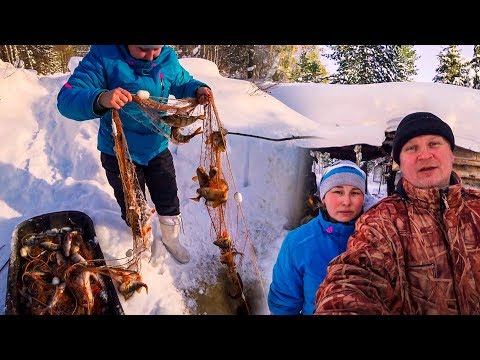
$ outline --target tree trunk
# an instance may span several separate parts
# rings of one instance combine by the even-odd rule
[[[253,77],[254,71],[254,55],[255,51],[253,46],[249,46],[248,49],[248,59],[247,78],[250,79]]]

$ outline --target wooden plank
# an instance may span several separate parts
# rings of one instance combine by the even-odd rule
[[[462,179],[466,178],[471,179],[476,179],[480,180],[480,171],[473,172],[460,169],[454,169],[454,170]]]
[[[476,167],[479,169],[480,169],[480,160],[471,159],[461,158],[455,158],[454,163],[454,165],[465,165],[469,166]]]

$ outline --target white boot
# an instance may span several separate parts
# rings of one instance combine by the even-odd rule
[[[170,253],[178,262],[183,263],[188,263],[190,260],[190,256],[187,249],[181,245],[179,241],[180,233],[180,229],[181,219],[180,215],[172,216],[165,216],[159,215],[160,224],[162,235],[162,241],[167,249]]]

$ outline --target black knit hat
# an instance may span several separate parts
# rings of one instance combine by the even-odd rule
[[[393,158],[396,163],[400,165],[400,153],[403,145],[413,138],[422,135],[438,135],[444,137],[450,144],[452,151],[454,150],[455,144],[454,136],[451,127],[434,114],[426,112],[416,112],[411,114],[410,114],[403,118],[397,128],[393,142],[392,148]]]

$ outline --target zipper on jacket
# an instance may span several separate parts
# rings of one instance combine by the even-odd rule
[[[446,227],[444,222],[441,226],[441,229],[443,233],[443,239],[447,250],[446,254],[449,265],[452,281],[453,291],[457,308],[460,315],[463,313],[460,303],[459,298],[455,276],[454,267],[454,263],[451,251],[453,251],[449,241]],[[441,199],[440,204],[442,219],[445,220],[445,212],[451,208],[448,204],[447,198],[448,188],[444,190],[440,190],[440,195]]]
[[[161,94],[163,98],[164,93],[163,95],[164,91],[164,77],[162,72],[160,72],[159,75],[161,82],[162,94]]]
[[[440,190],[440,199],[441,197],[440,205],[441,213],[443,217],[445,210],[449,211],[450,207],[447,200],[447,191],[449,190]]]

